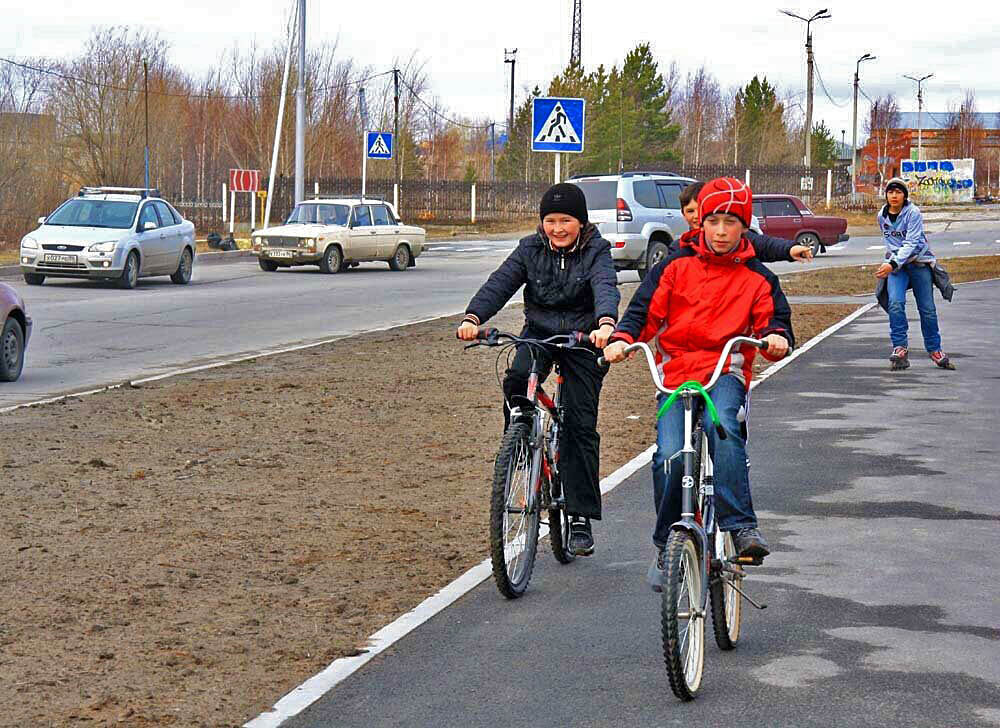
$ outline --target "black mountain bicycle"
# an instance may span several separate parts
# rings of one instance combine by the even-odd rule
[[[508,404],[510,424],[502,439],[495,465],[491,494],[490,535],[492,570],[498,590],[509,599],[518,598],[526,591],[534,566],[542,512],[547,513],[551,550],[560,564],[571,563],[575,557],[569,550],[570,518],[566,511],[559,471],[559,438],[564,419],[559,394],[563,379],[557,363],[553,362],[556,387],[551,397],[540,384],[541,368],[536,352],[548,349],[575,348],[586,339],[586,335],[579,332],[540,339],[524,338],[492,328],[480,330],[477,341],[464,348],[482,346],[501,347],[500,354],[518,347],[528,347],[532,354],[526,396]]]

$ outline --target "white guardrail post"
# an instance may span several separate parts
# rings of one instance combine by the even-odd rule
[[[472,182],[471,189],[471,223],[475,225],[476,219],[476,184]]]
[[[830,209],[831,203],[832,181],[832,169],[828,169],[827,172],[826,195],[826,207]]]
[[[222,220],[223,224],[227,222],[227,184],[223,182],[222,187]]]
[[[750,170],[746,168],[745,173],[745,184],[746,186],[750,186]]]

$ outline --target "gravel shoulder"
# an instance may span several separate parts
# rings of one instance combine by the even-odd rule
[[[456,320],[442,319],[163,381],[3,414],[5,437],[0,446],[0,584],[0,699],[6,707],[0,725],[232,726],[241,724],[336,658],[361,651],[367,637],[486,557],[487,496],[493,456],[501,431],[494,355],[487,350],[463,351],[453,337]],[[652,405],[642,367],[618,367],[606,380],[601,407],[602,477],[618,468],[651,443]],[[793,306],[800,343],[857,308],[852,304]],[[515,330],[522,314],[511,307],[494,324]],[[636,286],[621,287],[626,302]]]

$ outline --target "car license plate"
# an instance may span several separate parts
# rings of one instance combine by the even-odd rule
[[[294,256],[294,252],[290,250],[269,250],[269,256],[275,258],[291,258]]]
[[[63,263],[77,263],[77,255],[72,255],[50,254],[45,254],[44,259],[46,262]]]

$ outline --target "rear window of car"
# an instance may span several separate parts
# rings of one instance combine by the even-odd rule
[[[798,210],[790,200],[781,198],[783,199],[763,200],[764,206],[765,216],[769,217],[774,216],[797,216],[800,214]]]
[[[759,218],[764,217],[762,202],[758,201],[754,201],[752,204],[752,214]]]
[[[371,208],[373,213],[374,223],[376,225],[391,225],[390,218],[387,208],[383,205],[373,205]]]
[[[649,180],[633,181],[633,195],[637,203],[647,208],[659,208],[662,206],[656,188],[655,182]]]
[[[669,209],[680,210],[681,206],[679,197],[682,190],[682,186],[676,183],[662,183],[657,183],[663,206]]]
[[[618,184],[617,180],[580,180],[572,182],[584,192],[587,203],[588,210],[613,210],[617,208],[617,194]]]

